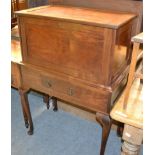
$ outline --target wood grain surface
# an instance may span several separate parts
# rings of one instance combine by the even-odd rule
[[[116,120],[124,123],[127,124],[131,125],[138,128],[143,128],[143,105],[142,96],[143,92],[142,85],[140,85],[140,83],[139,79],[136,79],[133,84],[131,88],[131,90],[129,96],[126,110],[123,109],[124,97],[124,95],[122,95],[113,108],[110,114],[112,118]]]

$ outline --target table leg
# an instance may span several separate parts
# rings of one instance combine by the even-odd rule
[[[29,129],[28,134],[31,135],[33,134],[33,124],[31,116],[30,107],[29,109],[29,104],[28,100],[27,91],[22,89],[19,89],[19,93],[21,98],[21,103],[23,111],[24,117],[25,120],[28,125],[27,128],[29,125]]]
[[[53,111],[57,111],[58,109],[57,102],[57,98],[55,97],[51,97],[52,102],[53,106]],[[50,96],[46,94],[43,95],[43,100],[46,104],[47,105],[47,109],[49,109],[50,105],[49,106]]]
[[[22,114],[23,112],[23,114],[25,126],[27,129],[29,127],[28,118],[23,105],[21,100]],[[20,91],[19,89],[19,93],[20,95]]]
[[[104,155],[106,145],[108,137],[110,132],[112,121],[109,116],[109,115],[104,114],[100,113],[96,113],[96,120],[98,121],[102,128],[102,138],[101,142],[100,155]]]
[[[58,109],[57,102],[57,98],[55,97],[51,97],[52,102],[53,106],[53,111],[57,111]]]
[[[143,130],[132,126],[130,126],[126,124],[124,130],[123,135],[122,139],[123,137],[124,142],[123,142],[121,155],[139,155],[141,143],[142,143],[143,135]]]
[[[49,95],[45,94],[43,96],[43,100],[47,107],[48,110],[50,106],[49,102],[50,98]]]

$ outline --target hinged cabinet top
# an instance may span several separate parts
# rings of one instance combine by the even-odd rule
[[[64,20],[68,20],[74,22],[82,23],[86,24],[93,25],[110,28],[115,29],[117,29],[118,28],[132,19],[136,17],[136,15],[131,13],[117,12],[112,11],[108,11],[93,9],[88,8],[76,7],[56,5],[50,5],[52,6],[47,5],[49,6],[45,6],[33,8],[16,12],[17,15],[36,16],[58,19]]]

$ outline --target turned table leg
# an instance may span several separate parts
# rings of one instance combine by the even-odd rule
[[[29,109],[29,104],[28,100],[27,91],[22,89],[19,89],[19,93],[21,98],[21,102],[23,113],[26,126],[26,127],[30,127],[29,128],[28,134],[31,135],[33,134],[33,124],[31,116],[30,107]]]
[[[125,126],[123,134],[123,137],[122,137],[124,141],[122,146],[122,150],[121,155],[139,155],[141,143],[142,143],[143,135],[143,130],[132,126],[126,125]]]
[[[53,111],[57,111],[58,109],[57,102],[57,98],[55,97],[51,97],[52,102],[53,106]]]
[[[43,100],[47,107],[48,110],[50,106],[49,102],[50,98],[49,95],[45,94],[43,96]]]
[[[110,132],[112,121],[110,118],[110,116],[105,114],[100,113],[96,113],[96,120],[98,121],[102,128],[102,138],[101,142],[100,155],[104,155],[106,145],[108,137]]]

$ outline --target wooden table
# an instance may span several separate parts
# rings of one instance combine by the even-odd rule
[[[125,111],[123,107],[124,99],[124,93],[121,97],[117,102],[113,108],[110,114],[110,115],[113,119],[118,121],[124,123],[125,125],[123,133],[123,137],[122,137],[124,141],[122,148],[122,155],[130,155],[130,154],[134,155],[138,155],[143,136],[143,111],[142,92],[142,86],[139,79],[136,79],[133,84],[131,88],[130,94],[126,110]]]

